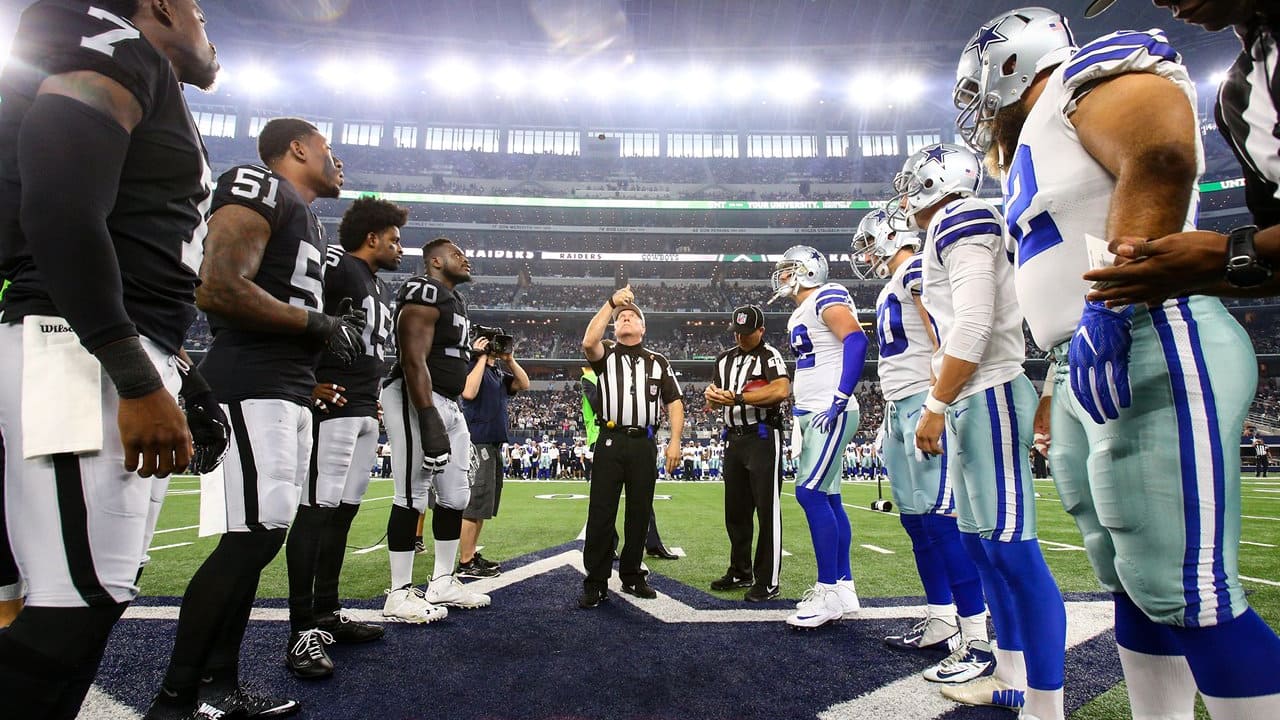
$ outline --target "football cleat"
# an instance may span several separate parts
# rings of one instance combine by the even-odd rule
[[[480,567],[490,568],[494,570],[501,570],[501,563],[494,562],[484,558],[480,552],[476,551],[473,556],[473,562],[477,563]]]
[[[328,633],[333,637],[333,641],[338,644],[358,644],[381,639],[385,634],[385,629],[378,625],[356,621],[339,609],[330,614],[321,618],[317,624],[318,628]]]
[[[937,664],[923,671],[922,676],[930,682],[953,684],[965,683],[991,674],[995,671],[996,660],[989,641],[971,640],[958,648]]]
[[[333,636],[327,632],[316,628],[291,633],[287,646],[286,663],[293,674],[300,679],[318,679],[332,676],[334,669],[334,665],[324,646],[334,641]]]
[[[389,591],[381,614],[387,618],[414,624],[429,623],[446,618],[448,614],[447,608],[434,605],[426,601],[424,592],[410,585],[396,590]]]
[[[851,579],[836,581],[834,592],[840,600],[843,611],[843,617],[849,618],[855,615],[861,608],[860,601],[857,595],[855,582]]]
[[[474,578],[488,578],[500,576],[501,571],[497,568],[486,565],[481,565],[479,557],[473,557],[472,560],[466,563],[459,563],[455,574],[459,577]]]
[[[471,591],[453,575],[447,575],[431,580],[425,595],[426,601],[435,605],[441,605],[458,608],[471,609],[490,606],[491,598],[486,594]]]
[[[891,635],[884,638],[884,643],[894,649],[918,651],[942,651],[950,653],[958,649],[963,641],[957,626],[941,618],[933,617],[923,619],[901,635]]]
[[[1016,688],[993,676],[987,675],[968,683],[941,688],[941,694],[948,699],[965,704],[1006,708],[1017,711],[1022,708],[1025,702],[1025,690]]]
[[[807,591],[798,604],[794,613],[785,620],[788,625],[797,629],[811,629],[819,627],[829,622],[840,620],[844,615],[844,606],[834,586],[818,583]]]
[[[199,703],[194,717],[203,720],[224,720],[231,717],[257,719],[287,717],[295,714],[302,708],[297,700],[279,698],[260,693],[255,689],[243,685],[216,699],[202,699]]]

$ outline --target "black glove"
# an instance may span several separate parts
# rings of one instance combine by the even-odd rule
[[[211,472],[219,466],[228,448],[229,438],[229,423],[208,384],[194,367],[179,364],[179,368],[184,380],[180,392],[184,404],[187,423],[192,437],[194,450],[188,470],[196,474],[205,474]]]
[[[423,452],[423,461],[422,468],[434,474],[442,472],[448,464],[450,459],[450,442],[442,419],[437,409],[433,407],[418,409],[421,435],[421,445]]]
[[[324,342],[326,350],[339,358],[344,365],[349,365],[365,352],[365,346],[362,335],[366,325],[366,316],[363,309],[354,310],[352,298],[344,298],[339,305],[336,316],[313,311],[308,316],[306,334],[320,339]]]

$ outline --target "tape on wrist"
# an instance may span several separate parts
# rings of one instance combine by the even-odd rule
[[[929,412],[940,415],[944,415],[949,406],[950,405],[939,400],[930,392],[925,399],[924,406]]]

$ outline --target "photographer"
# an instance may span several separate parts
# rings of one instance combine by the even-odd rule
[[[476,550],[476,543],[485,520],[495,516],[499,507],[503,478],[503,459],[499,448],[508,441],[508,402],[510,397],[531,387],[528,375],[513,356],[514,337],[503,333],[501,329],[475,326],[475,340],[472,346],[473,361],[461,395],[463,412],[469,429],[478,464],[469,504],[464,512],[457,574],[462,577],[492,577],[499,574],[500,566],[483,558]]]

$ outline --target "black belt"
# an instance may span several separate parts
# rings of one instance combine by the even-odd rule
[[[726,434],[734,436],[742,436],[757,435],[765,437],[769,431],[780,429],[766,423],[757,423],[755,424],[740,426],[726,426]]]
[[[616,425],[611,422],[605,423],[597,423],[601,428],[601,432],[620,434],[630,437],[653,437],[652,428],[645,426],[632,426]]]

